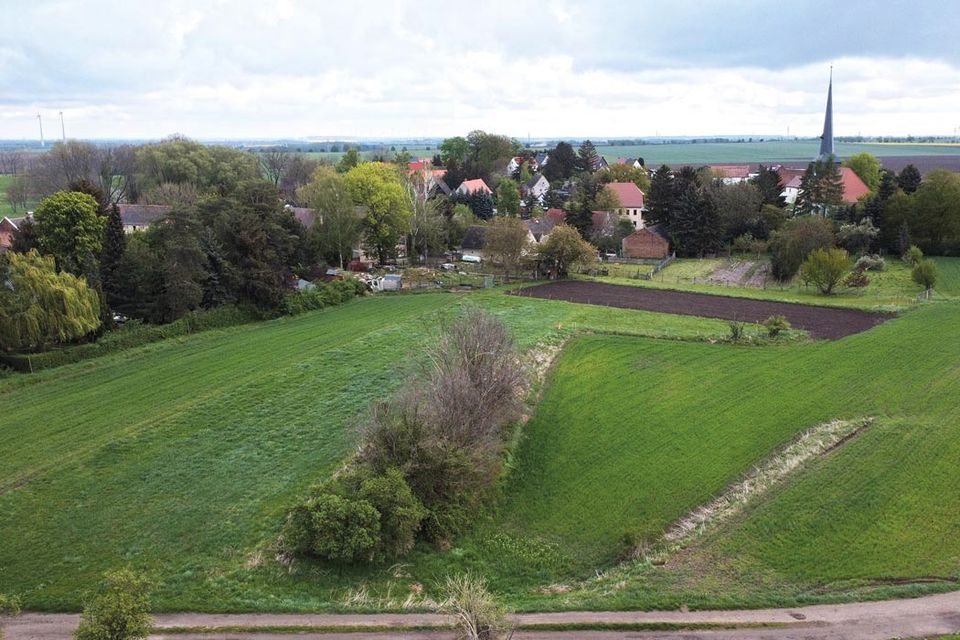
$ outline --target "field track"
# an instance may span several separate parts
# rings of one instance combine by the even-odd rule
[[[673,638],[727,640],[749,638],[769,640],[812,640],[816,639],[879,640],[894,637],[923,637],[955,632],[960,626],[960,591],[913,599],[792,608],[733,611],[568,612],[520,614],[512,619],[520,626],[514,637],[520,640],[599,640],[637,638]],[[251,640],[284,640],[291,637],[290,630],[298,630],[297,639],[369,638],[446,639],[453,637],[451,630],[424,630],[449,623],[449,619],[435,614],[330,614],[308,615],[248,614],[180,614],[157,615],[152,639],[207,640],[241,637]],[[6,622],[8,640],[69,640],[80,618],[75,614],[46,614],[28,613]],[[605,625],[635,625],[636,629],[608,630],[573,629],[564,631],[538,630],[537,625],[573,625],[598,626]],[[771,625],[756,627],[697,629],[695,625]],[[686,629],[654,631],[658,625],[691,625]],[[208,629],[208,633],[189,633],[202,627]],[[363,626],[375,631],[357,633]],[[354,633],[336,633],[338,627]]]
[[[719,296],[715,295],[572,280],[566,280],[520,289],[512,292],[517,295],[631,309],[750,322],[761,322],[772,315],[784,315],[793,327],[807,330],[813,338],[837,339],[867,330],[893,317],[892,314],[872,313],[857,310]]]

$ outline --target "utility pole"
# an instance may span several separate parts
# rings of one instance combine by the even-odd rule
[[[37,116],[40,132],[40,137],[41,147],[44,147],[45,145],[43,134],[41,113],[38,113]]]
[[[62,109],[59,113],[60,118],[61,122],[62,135],[62,139],[65,143],[66,140],[65,135],[65,131],[63,115]]]

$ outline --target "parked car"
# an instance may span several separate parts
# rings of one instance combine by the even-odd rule
[[[470,255],[464,255],[461,259],[462,263],[463,262],[478,264],[482,262],[482,258],[478,256]]]
[[[439,265],[440,269],[446,271],[452,271],[456,269],[456,265],[452,263],[444,263]]]
[[[381,277],[373,279],[370,283],[370,287],[373,292],[394,291],[400,291],[402,288],[402,277],[397,274],[388,274]]]

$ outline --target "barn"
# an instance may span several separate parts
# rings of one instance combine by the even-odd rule
[[[666,258],[669,254],[670,246],[666,231],[662,225],[654,224],[637,230],[622,240],[622,255],[628,258],[661,259]]]

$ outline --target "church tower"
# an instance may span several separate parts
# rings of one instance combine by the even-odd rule
[[[824,159],[831,155],[834,155],[833,126],[832,107],[832,65],[831,67],[827,101],[823,132],[821,139],[819,154],[817,159]]]

